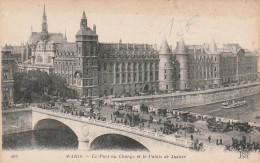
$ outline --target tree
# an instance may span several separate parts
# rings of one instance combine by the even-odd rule
[[[49,95],[57,95],[63,98],[67,97],[69,94],[70,90],[68,87],[68,85],[64,79],[60,77],[55,74],[47,74],[46,72],[42,72],[37,70],[35,71],[31,71],[27,72],[29,73],[23,72],[14,73],[14,99],[15,103],[20,103],[21,101],[26,102],[31,102],[32,100],[32,96],[43,97],[45,97]]]

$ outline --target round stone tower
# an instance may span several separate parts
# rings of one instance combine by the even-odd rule
[[[162,44],[159,50],[159,60],[160,58],[159,65],[159,90],[166,92],[168,92],[174,89],[174,85],[173,76],[174,75],[173,71],[173,67],[172,63],[173,63],[172,59],[173,55],[171,50],[166,40],[167,39],[165,39]]]
[[[179,63],[179,77],[178,86],[179,90],[185,90],[189,89],[189,74],[188,76],[189,68],[189,64],[188,66],[189,60],[189,55],[187,53],[184,41],[183,42],[183,38],[180,38],[182,39],[178,42],[177,43],[175,55],[176,55],[176,59]]]

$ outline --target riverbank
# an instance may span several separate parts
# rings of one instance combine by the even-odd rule
[[[131,97],[115,98],[109,99],[112,101],[110,102],[128,103],[137,104],[144,103],[144,104],[153,106],[159,108],[167,108],[176,109],[193,107],[198,106],[207,105],[222,102],[228,100],[237,99],[253,95],[258,94],[260,93],[260,82],[256,82],[254,83],[250,83],[241,85],[222,88],[205,90],[201,91],[191,92],[174,93],[170,94],[156,95],[143,96]]]

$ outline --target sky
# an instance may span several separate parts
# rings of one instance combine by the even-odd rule
[[[62,0],[4,0],[0,0],[0,46],[7,44],[20,45],[22,41],[26,43],[31,33],[31,29],[35,32],[40,32],[43,12],[43,5],[46,4],[46,10],[49,32],[59,32],[64,33],[66,29],[68,41],[75,42],[75,35],[80,27],[80,20],[84,9],[88,20],[88,26],[92,28],[94,23],[96,25],[99,38],[99,42],[109,42],[118,43],[120,39],[125,43],[137,43],[160,44],[165,37],[171,46],[175,47],[178,40],[183,37],[186,44],[201,44],[209,42],[214,39],[220,48],[223,43],[238,43],[244,48],[252,50],[260,47],[260,0],[199,0],[195,1],[187,0],[100,0]]]

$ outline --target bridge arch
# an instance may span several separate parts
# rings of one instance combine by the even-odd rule
[[[128,136],[122,134],[110,133],[106,133],[108,134],[103,134],[94,138],[90,143],[90,147],[89,145],[90,150],[96,150],[100,149],[111,150],[126,150],[145,151],[149,151],[148,148],[138,141]]]
[[[51,129],[57,127],[57,125],[61,124],[62,125],[66,126],[67,128],[68,129],[72,131],[77,137],[78,139],[79,135],[80,134],[78,134],[76,129],[71,126],[70,125],[56,119],[52,118],[42,118],[44,119],[39,119],[37,122],[32,125],[32,129],[34,130],[45,129]],[[46,123],[43,123],[44,122]]]
[[[74,130],[70,127],[62,122],[54,119],[47,118],[39,120],[35,125],[34,125],[32,129],[38,132],[34,132],[34,138],[39,141],[36,142],[39,143],[43,145],[44,146],[48,146],[51,148],[65,148],[63,147],[70,148],[77,148],[78,146],[78,136]],[[55,147],[53,147],[53,144],[55,144]],[[46,141],[41,141],[41,140],[45,140]]]

